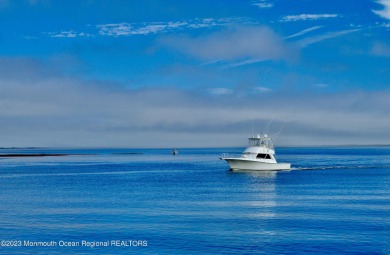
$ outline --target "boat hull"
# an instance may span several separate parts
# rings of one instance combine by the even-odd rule
[[[271,163],[256,161],[243,159],[231,158],[221,158],[221,159],[225,160],[229,163],[231,171],[243,170],[264,171],[273,171],[286,170],[290,170],[292,164],[288,163]]]

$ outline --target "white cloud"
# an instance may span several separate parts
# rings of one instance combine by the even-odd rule
[[[204,61],[211,61],[220,60],[239,63],[238,65],[261,61],[269,59],[287,59],[290,51],[280,36],[273,32],[270,28],[262,26],[261,27],[247,26],[235,26],[221,31],[210,33],[206,35],[196,37],[182,36],[177,36],[167,37],[161,41],[162,44]]]
[[[287,94],[279,93],[265,93],[271,90],[265,87],[252,88],[262,93],[241,94],[224,88],[215,88],[216,96],[210,100],[210,95],[175,89],[165,89],[157,88],[132,90],[95,83],[87,83],[70,79],[66,80],[55,78],[50,80],[45,79],[31,83],[20,82],[15,79],[11,82],[0,80],[0,105],[5,111],[0,112],[0,132],[2,136],[2,146],[101,146],[154,147],[232,146],[245,144],[247,133],[254,119],[257,129],[262,130],[269,119],[275,117],[274,122],[278,129],[282,123],[286,122],[283,134],[277,141],[281,144],[299,145],[306,144],[335,144],[390,143],[390,120],[388,115],[390,91],[370,92],[363,94],[351,91],[344,94],[295,93],[291,91]]]
[[[0,70],[0,107],[7,110],[0,111],[0,120],[1,146],[96,146],[157,147],[232,146],[245,144],[246,135],[254,119],[257,128],[262,130],[273,116],[277,131],[281,124],[285,122],[284,134],[279,139],[280,144],[300,145],[305,144],[335,144],[390,143],[389,90],[362,93],[354,91],[320,94],[316,91],[291,91],[275,91],[263,86],[239,87],[233,89],[218,87],[203,92],[197,91],[153,87],[141,89],[131,89],[106,83],[65,78],[55,72],[48,76],[46,67],[37,62],[26,59],[9,59],[0,58],[0,63],[7,68]]]
[[[268,2],[265,0],[260,0],[258,1],[254,1],[253,0],[252,5],[256,6],[260,8],[271,8],[273,7],[273,3]]]
[[[381,10],[373,10],[374,13],[381,17],[385,19],[390,20],[390,0],[377,0],[376,2],[379,4],[383,5],[383,9]]]
[[[331,18],[335,18],[339,16],[340,15],[334,14],[302,14],[298,15],[290,15],[283,17],[281,21],[286,22],[299,21],[314,20]]]

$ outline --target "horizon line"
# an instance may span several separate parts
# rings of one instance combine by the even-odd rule
[[[134,147],[112,146],[88,146],[84,147],[80,146],[24,146],[0,147],[0,150],[13,149],[72,149],[211,149],[234,148],[244,148],[248,146],[238,145],[240,146],[208,146],[200,147],[202,146],[190,147],[185,146],[183,147],[178,146],[174,147]],[[333,144],[331,145],[285,145],[275,146],[275,148],[315,148],[336,147],[390,147],[390,144]]]

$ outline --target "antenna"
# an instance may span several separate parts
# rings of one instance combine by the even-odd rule
[[[268,129],[270,125],[274,119],[275,117],[275,113],[272,118],[268,123],[266,127],[266,129],[264,133],[269,133],[269,130]]]
[[[277,133],[273,134],[272,137],[274,137],[273,140],[276,141],[277,136],[281,133],[285,125],[285,123],[284,121],[280,129]]]
[[[280,129],[277,133],[276,133],[272,135],[277,135],[281,133],[285,125],[285,123],[284,121]]]
[[[251,132],[250,137],[254,136],[253,135],[254,123],[253,124],[254,120],[252,118],[251,125]]]

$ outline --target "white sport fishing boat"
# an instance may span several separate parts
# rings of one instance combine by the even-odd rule
[[[261,135],[257,135],[257,137],[249,137],[249,145],[241,155],[233,155],[225,154],[219,159],[226,160],[229,164],[231,170],[250,170],[263,171],[286,170],[290,170],[292,164],[288,163],[277,163],[275,156],[275,151],[271,137],[267,136],[267,134],[263,134]]]

